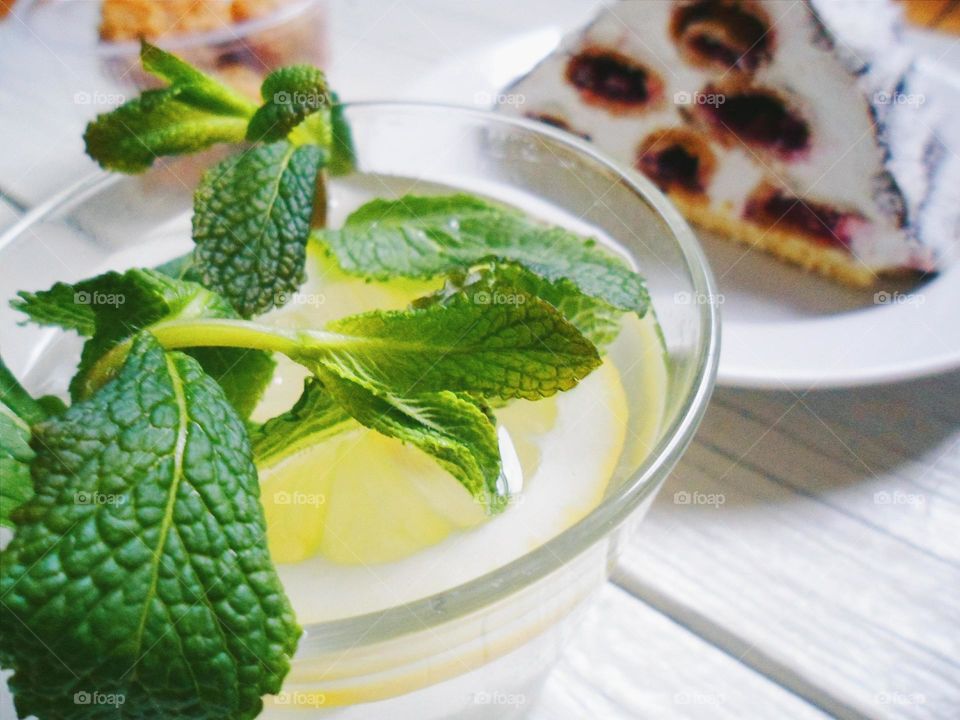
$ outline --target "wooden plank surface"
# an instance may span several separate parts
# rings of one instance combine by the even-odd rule
[[[586,616],[564,657],[547,681],[542,699],[531,712],[531,720],[556,720],[566,718],[589,720],[634,720],[638,718],[678,718],[704,720],[766,720],[785,718],[805,720],[828,716],[754,671],[618,588],[608,584]]]
[[[960,568],[957,555],[960,446],[959,374],[886,388],[805,395],[719,390],[694,444],[662,492],[620,566],[618,581],[628,590],[754,668],[841,718],[956,718],[960,702]],[[933,412],[927,412],[927,398],[953,398],[953,404],[932,402]]]

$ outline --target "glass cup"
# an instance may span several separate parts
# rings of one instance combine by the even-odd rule
[[[286,0],[264,14],[224,24],[213,29],[167,35],[155,40],[156,44],[177,55],[201,70],[218,76],[258,100],[260,84],[269,72],[288,65],[304,63],[323,67],[328,59],[326,35],[327,15],[326,0]],[[41,43],[66,61],[85,63],[95,58],[113,91],[131,91],[157,86],[157,80],[140,69],[140,42],[136,40],[113,41],[99,38],[102,2],[94,0],[31,0],[21,12],[31,32]]]
[[[660,326],[668,368],[665,406],[658,434],[642,443],[631,433],[601,503],[569,528],[524,555],[484,575],[429,596],[375,612],[308,625],[281,694],[267,698],[263,718],[412,719],[521,717],[530,707],[541,684],[574,628],[587,600],[606,580],[617,555],[692,437],[704,411],[714,383],[719,344],[715,286],[697,240],[678,213],[649,181],[607,159],[579,138],[541,124],[480,111],[425,104],[363,103],[345,105],[345,116],[352,129],[358,166],[353,174],[332,180],[329,189],[331,217],[340,218],[358,204],[358,187],[378,195],[434,192],[439,187],[484,195],[613,244],[645,275]],[[29,213],[0,239],[0,275],[4,300],[18,291],[48,288],[55,281],[74,281],[110,269],[155,265],[190,250],[191,185],[157,177],[174,171],[163,165],[141,177],[92,177]],[[7,363],[34,393],[63,393],[80,341],[63,333],[23,324],[5,301],[0,306],[0,338]],[[629,405],[644,368],[617,356]],[[317,603],[326,590],[318,577]]]

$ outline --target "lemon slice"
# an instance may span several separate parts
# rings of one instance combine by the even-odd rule
[[[420,450],[366,429],[358,429],[327,440],[286,459],[273,467],[261,468],[262,501],[265,508],[271,554],[277,563],[297,562],[318,553],[335,562],[347,564],[372,564],[394,561],[440,541],[455,530],[477,525],[487,517],[484,510],[451,475]]]
[[[270,552],[277,563],[296,563],[316,555],[342,565],[387,563],[405,558],[443,541],[451,533],[477,526],[489,519],[481,505],[448,473],[421,450],[360,427],[317,444],[260,471],[262,501],[265,508]],[[545,454],[562,454],[563,447],[582,442],[585,455],[551,472],[574,473],[567,481],[557,477],[536,478],[538,487],[524,488],[514,504],[538,501],[558,488],[550,483],[580,485],[565,492],[572,504],[564,503],[563,512],[573,521],[590,510],[600,499],[624,444],[625,396],[616,367],[605,363],[573,391],[537,402],[517,401],[497,411],[502,430],[507,430],[518,457],[510,457],[503,440],[504,468],[520,468],[509,472],[511,490],[520,490],[521,478],[534,478]],[[546,516],[528,526],[528,530],[556,521]],[[589,454],[589,448],[609,450],[600,458]],[[548,465],[554,468],[557,458],[552,456]]]

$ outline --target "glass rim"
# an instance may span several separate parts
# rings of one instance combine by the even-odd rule
[[[193,32],[185,32],[152,39],[149,41],[168,51],[187,51],[208,45],[217,45],[231,42],[244,41],[249,35],[288,22],[326,0],[292,0],[282,3],[265,15],[253,17],[215,29]],[[141,45],[139,40],[127,40],[115,41],[105,40],[94,34],[89,44],[82,42],[66,42],[62,44],[63,49],[82,50],[92,50],[102,57],[123,57],[132,55],[139,57]],[[23,9],[26,24],[31,24],[27,14],[34,10],[43,0],[29,0]],[[55,0],[60,3],[73,2],[83,2],[87,0]]]
[[[410,615],[420,618],[416,631],[440,626],[495,603],[526,588],[569,563],[619,526],[633,511],[660,486],[688,446],[704,414],[713,389],[719,358],[719,313],[715,303],[699,303],[700,340],[691,390],[679,405],[675,420],[664,430],[659,441],[621,486],[607,496],[583,518],[537,547],[506,564],[454,587],[405,603],[354,616],[306,624],[301,648],[322,640],[324,651],[356,647],[358,637],[366,647],[411,633]],[[656,212],[671,231],[690,272],[694,292],[703,297],[716,297],[716,285],[705,255],[692,230],[674,206],[649,179],[611,159],[583,139],[540,122],[457,105],[426,102],[384,101],[343,102],[345,110],[443,112],[513,127],[544,136],[571,149],[614,174]],[[82,202],[85,196],[129,178],[100,171],[84,178],[30,210],[0,236],[0,252],[29,227],[68,204]]]

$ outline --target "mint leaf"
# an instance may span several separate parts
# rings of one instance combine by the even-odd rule
[[[499,482],[501,465],[499,447],[495,426],[481,407],[473,400],[447,391],[415,395],[401,396],[371,384],[358,381],[322,367],[317,373],[325,388],[335,402],[362,424],[386,435],[412,444],[435,458],[438,463],[455,478],[492,514],[505,508],[507,487]]]
[[[356,155],[352,132],[344,114],[344,108],[335,92],[331,92],[331,106],[329,120],[331,129],[330,150],[330,156],[327,166],[329,173],[334,176],[339,176],[348,174],[354,170],[356,163]]]
[[[322,110],[329,111],[330,99],[327,83],[323,72],[313,66],[297,65],[275,70],[266,77],[260,90],[264,103],[255,113],[250,121],[246,135],[248,141],[274,142],[283,139],[308,116]],[[328,138],[323,141],[325,145],[329,143]]]
[[[44,324],[58,324],[90,338],[84,347],[77,373],[71,385],[71,393],[76,400],[89,394],[89,372],[94,364],[114,347],[127,341],[139,331],[162,321],[193,318],[234,318],[238,315],[225,300],[194,282],[173,279],[159,271],[135,268],[124,273],[111,272],[71,285],[59,282],[49,290],[36,293],[21,293],[12,303],[13,307],[27,313],[30,318]],[[243,417],[248,417],[272,378],[275,364],[268,353],[240,348],[197,348],[190,352],[223,387],[232,404]]]
[[[500,458],[495,426],[479,405],[471,399],[448,392],[401,398],[384,389],[356,383],[321,366],[318,378],[307,379],[301,398],[290,411],[268,421],[251,432],[251,443],[258,468],[268,466],[356,425],[354,420],[385,435],[410,443],[432,456],[492,513],[505,508],[505,487],[499,487]]]
[[[519,266],[510,264],[500,264],[468,273],[457,273],[450,277],[442,288],[435,293],[415,301],[413,306],[421,308],[440,303],[449,304],[453,298],[462,297],[479,303],[500,304],[515,302],[520,293],[535,296],[551,304],[593,344],[600,349],[615,340],[620,330],[622,312],[605,302],[584,294],[571,282],[565,279],[551,281],[541,277]]]
[[[331,250],[344,270],[356,274],[382,279],[400,276],[422,278],[444,274],[489,262],[513,262],[550,281],[569,280],[584,294],[604,301],[618,308],[644,314],[649,304],[649,297],[642,279],[619,259],[603,250],[593,240],[586,240],[562,228],[541,225],[516,212],[464,194],[445,196],[405,196],[396,200],[373,200],[349,215],[341,229],[320,232],[319,236]]]
[[[171,55],[144,42],[141,54],[143,68],[172,83],[166,88],[145,91],[137,98],[108,113],[100,115],[88,125],[84,137],[87,153],[105,169],[137,174],[149,168],[157,157],[195,152],[221,142],[241,142],[245,139],[247,123],[255,108],[243,96]]]
[[[191,358],[179,353],[165,354],[152,336],[140,335],[116,379],[62,416],[37,425],[32,472],[36,494],[16,515],[16,533],[0,559],[0,657],[15,673],[10,680],[19,715],[46,718],[156,718],[189,717],[197,720],[252,719],[262,710],[261,695],[279,692],[300,632],[268,554],[258,484],[244,427],[219,388]],[[123,706],[76,706],[75,692],[122,696]]]
[[[20,385],[4,363],[0,359],[0,525],[10,526],[12,511],[33,495],[29,466],[35,455],[29,444],[31,436],[31,426],[45,419],[47,413]]]
[[[296,357],[310,367],[320,366],[365,387],[382,387],[401,397],[446,391],[471,393],[484,397],[537,399],[572,388],[601,362],[595,347],[552,306],[531,295],[519,294],[516,303],[500,305],[480,304],[467,297],[454,297],[447,304],[406,311],[364,313],[331,323],[327,329],[336,335],[317,345],[306,344]]]
[[[89,304],[78,302],[77,289],[73,284],[57,282],[49,290],[34,292],[19,291],[10,304],[13,308],[26,314],[30,320],[39,325],[59,327],[77,332],[83,336],[92,336],[95,330],[95,315]]]
[[[307,378],[300,398],[291,410],[270,420],[251,431],[250,438],[256,463],[261,467],[275,463],[284,458],[340,432],[352,424],[350,415],[328,394],[316,378]]]
[[[229,300],[241,315],[249,317],[281,304],[285,294],[295,291],[304,280],[305,247],[309,234],[318,172],[322,163],[322,150],[311,145],[297,147],[286,141],[257,147],[228,158],[206,172],[195,194],[193,228],[196,268],[202,277],[204,285],[217,291]]]

